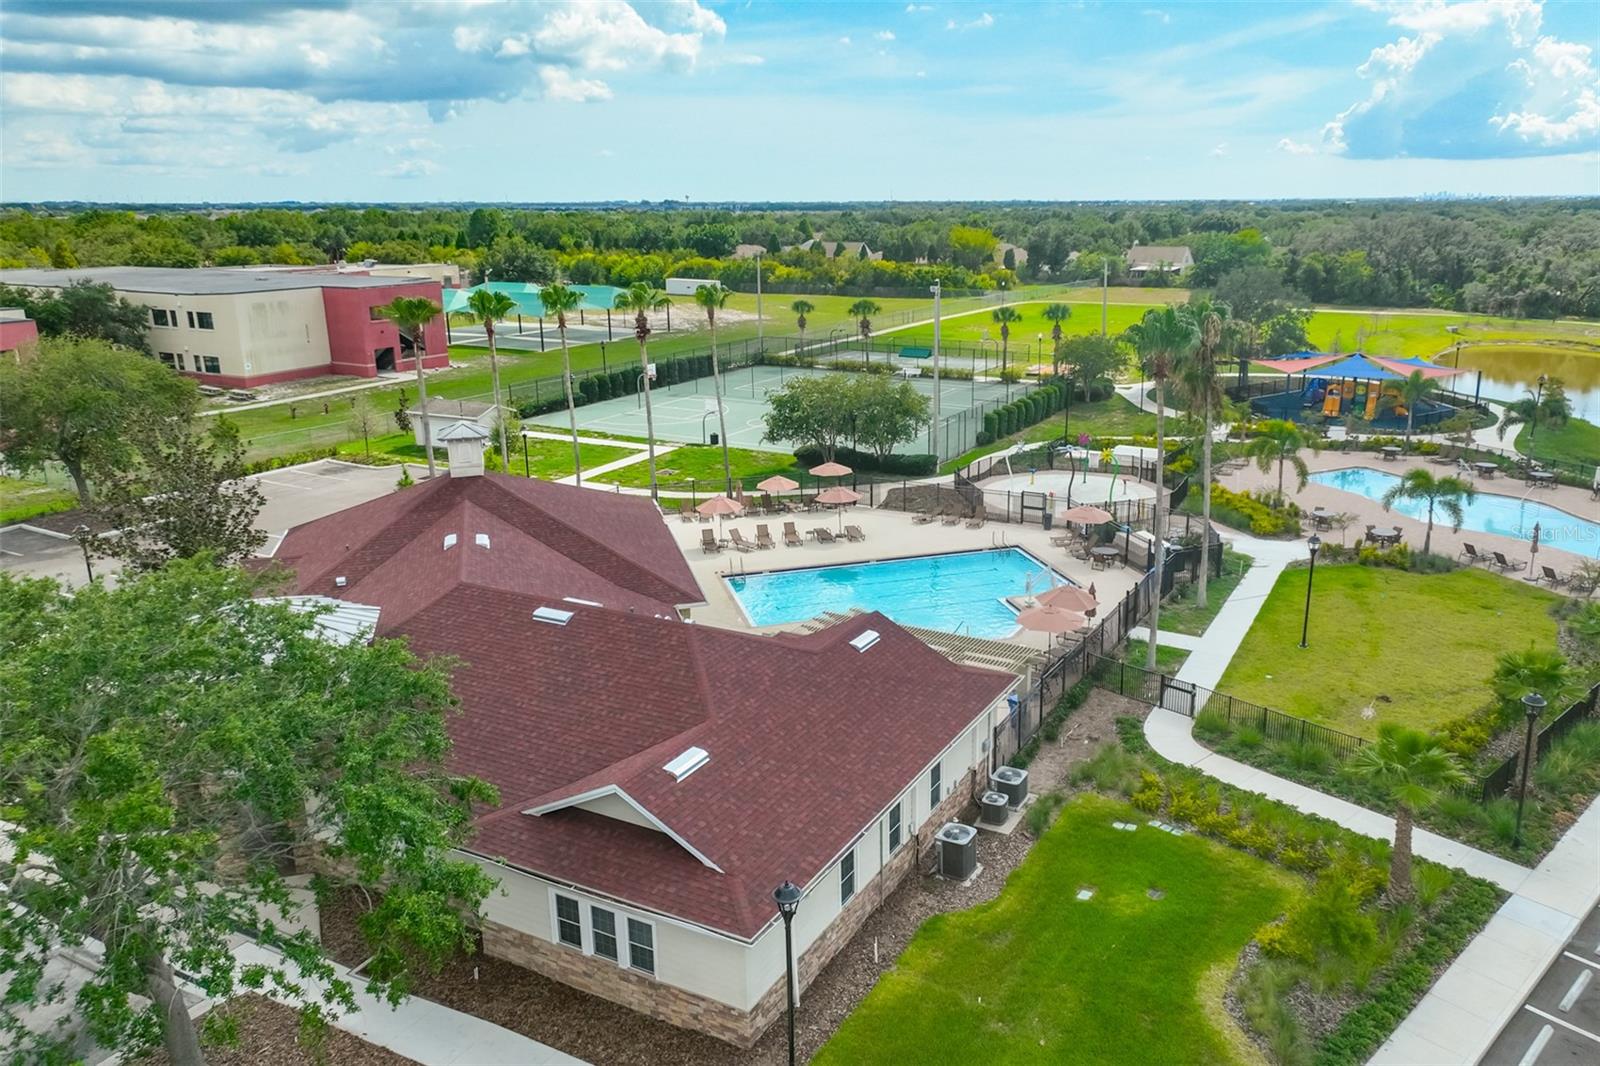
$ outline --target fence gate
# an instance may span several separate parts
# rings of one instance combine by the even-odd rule
[[[1033,520],[1042,525],[1043,521],[1043,515],[1049,511],[1049,498],[1044,492],[1022,491],[1020,495],[1020,522],[1026,524],[1029,520],[1030,513],[1038,516]]]
[[[1161,674],[1159,705],[1163,708],[1193,718],[1195,711],[1195,684]]]

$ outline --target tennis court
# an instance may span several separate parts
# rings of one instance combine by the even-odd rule
[[[839,371],[751,364],[727,371],[723,376],[725,413],[730,446],[774,450],[792,448],[792,442],[764,441],[767,395],[798,376],[819,376]],[[651,397],[657,439],[687,443],[708,443],[719,430],[712,377],[652,388]],[[940,458],[958,455],[970,448],[982,423],[982,414],[1006,402],[1008,387],[998,382],[940,381]],[[643,437],[646,428],[641,394],[580,406],[576,413],[580,430]],[[930,449],[927,432],[896,450],[905,453],[924,453]],[[935,387],[931,378],[910,378],[912,385],[931,398]],[[539,417],[542,424],[566,427],[564,410]],[[1021,395],[1028,386],[1014,384],[1008,388],[1011,399]]]

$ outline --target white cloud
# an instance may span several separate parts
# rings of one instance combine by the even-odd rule
[[[1228,146],[1226,142],[1218,143],[1211,151],[1210,156],[1218,158],[1225,157],[1228,153]]]
[[[1359,6],[1387,15],[1391,25],[1423,34],[1449,35],[1475,32],[1500,22],[1506,25],[1515,44],[1521,44],[1536,34],[1542,22],[1542,0],[1405,0],[1355,0]]]
[[[993,15],[987,12],[983,12],[978,17],[964,23],[959,23],[954,19],[947,19],[946,30],[956,30],[985,29],[993,26],[995,21]]]
[[[1281,139],[1276,145],[1279,150],[1292,155],[1303,156],[1316,154],[1317,150],[1314,145],[1302,142],[1297,142],[1286,137]]]
[[[1144,9],[1141,13],[1143,16],[1155,19],[1165,26],[1171,24],[1171,16],[1168,12],[1157,9]]]
[[[613,92],[604,81],[577,77],[567,68],[548,65],[540,68],[539,72],[545,95],[548,99],[563,102],[581,103],[612,98]]]
[[[896,39],[895,35],[892,31],[886,30],[877,32],[874,36],[878,41],[890,42]]]
[[[850,36],[846,35],[838,38],[838,43],[845,46],[851,45],[852,41]]]
[[[399,161],[393,165],[378,172],[380,176],[393,178],[412,179],[430,176],[438,172],[440,166],[430,159],[424,158],[407,158]]]
[[[1498,130],[1518,135],[1525,141],[1554,149],[1600,141],[1600,96],[1593,87],[1581,91],[1577,99],[1562,117],[1553,116],[1530,111],[1491,116],[1488,122]]]
[[[926,4],[907,3],[905,10],[905,14],[914,14],[926,12],[933,10],[932,5]]]

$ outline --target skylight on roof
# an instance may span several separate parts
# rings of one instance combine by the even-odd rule
[[[880,635],[877,630],[867,629],[849,642],[858,652],[864,652],[880,641]]]
[[[532,619],[546,623],[565,626],[570,620],[575,612],[542,606],[532,611]]]
[[[664,766],[663,769],[674,776],[675,781],[681,782],[709,761],[709,753],[699,746],[691,746]]]

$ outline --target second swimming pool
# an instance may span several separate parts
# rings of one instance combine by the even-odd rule
[[[732,576],[724,580],[754,626],[768,626],[808,620],[824,612],[843,612],[853,608],[880,612],[901,624],[991,638],[1007,637],[1016,630],[1015,614],[1002,600],[1068,582],[1038,559],[1017,547]]]

